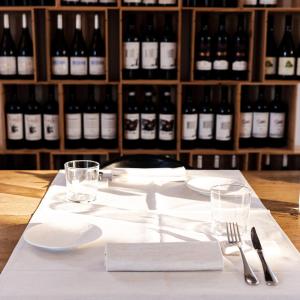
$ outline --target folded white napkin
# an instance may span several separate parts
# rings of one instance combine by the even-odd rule
[[[189,271],[212,270],[223,270],[223,258],[219,243],[216,241],[211,241],[209,242],[185,242],[163,243],[107,243],[105,250],[105,262],[107,271]]]

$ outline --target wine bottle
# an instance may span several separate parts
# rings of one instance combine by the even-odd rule
[[[32,42],[27,24],[27,18],[25,13],[23,13],[22,16],[22,31],[21,36],[18,47],[17,58],[17,63],[18,75],[22,77],[22,78],[31,79],[33,78],[34,71],[33,54],[33,47]]]
[[[149,14],[147,19],[147,23],[144,32],[142,42],[142,65],[143,77],[146,79],[153,79],[157,77],[158,63],[158,40],[154,30],[153,18],[153,14]]]
[[[80,0],[62,0],[62,4],[64,5],[68,5],[72,6],[79,5],[80,4]]]
[[[27,147],[33,149],[40,148],[42,145],[42,112],[40,104],[36,101],[35,95],[35,91],[33,86],[29,86],[29,99],[26,105],[25,106],[24,112],[25,134],[25,139]]]
[[[24,148],[24,141],[23,108],[18,100],[15,86],[12,91],[8,101],[7,100],[5,105],[6,119],[6,124],[7,134],[6,145],[7,149],[15,149]]]
[[[259,93],[258,98],[253,108],[253,129],[252,127],[253,144],[257,147],[263,147],[267,145],[268,130],[269,122],[269,110],[266,100],[265,102],[264,88],[261,86],[259,89]]]
[[[259,0],[259,6],[264,7],[276,7],[277,5],[277,0]]]
[[[219,168],[220,170],[220,155],[214,155],[214,169],[218,170]]]
[[[199,107],[198,128],[198,144],[199,148],[210,148],[213,146],[214,130],[214,120],[215,118],[213,106],[211,102],[211,91],[210,87],[206,86],[204,89],[203,102],[202,100]]]
[[[101,32],[99,24],[99,15],[95,13],[94,18],[94,31],[91,44],[90,46],[89,57],[89,75],[91,78],[98,79],[105,79],[105,47],[104,42],[101,35]]]
[[[57,101],[55,99],[54,87],[50,86],[48,90],[48,101],[45,103],[43,111],[43,122],[44,136],[45,144],[46,148],[55,149],[59,148],[59,110]]]
[[[187,100],[183,102],[182,113],[182,148],[186,149],[190,149],[195,148],[196,145],[197,135],[198,115],[197,110],[193,102],[193,100],[190,94],[188,94],[186,99]]]
[[[170,91],[164,91],[163,94],[159,109],[159,132],[158,136],[159,142],[159,147],[163,149],[174,149],[176,145],[175,134],[175,125],[176,127],[175,120],[176,109],[175,106],[171,100],[171,95]]]
[[[75,96],[75,90],[71,89],[69,94],[69,98],[65,105],[65,116],[66,138],[66,148],[72,148],[70,149],[78,148],[82,147],[82,115],[81,108]]]
[[[278,66],[278,76],[283,79],[293,79],[293,78],[295,74],[295,66],[296,60],[295,55],[295,47],[292,34],[292,17],[293,16],[290,15],[286,16],[285,25],[285,31],[278,50],[279,59]]]
[[[96,148],[99,146],[100,132],[100,111],[99,106],[96,102],[95,100],[94,87],[90,86],[89,85],[88,92],[88,100],[87,102],[84,106],[83,113],[83,130],[84,146],[87,148]]]
[[[136,31],[135,18],[132,17],[134,16],[130,16],[125,33],[123,45],[124,57],[124,64],[123,77],[126,79],[134,79],[139,78],[140,58],[140,41],[138,35]]]
[[[140,110],[139,106],[137,102],[136,95],[135,91],[130,91],[128,94],[127,100],[127,104],[124,108],[124,144],[125,148],[139,148],[140,134]]]
[[[101,143],[102,147],[107,148],[116,148],[117,146],[117,104],[115,100],[113,99],[112,94],[111,88],[106,88],[105,100],[104,101],[101,110],[101,115],[100,113],[101,119],[101,127],[100,125],[101,131]]]
[[[277,67],[277,52],[278,50],[274,35],[274,17],[273,15],[269,15],[268,23],[267,44],[266,54],[265,69],[266,79],[273,79],[276,77]]]
[[[263,169],[266,170],[271,170],[271,158],[269,154],[268,153],[265,157],[264,165]]]
[[[297,79],[300,79],[300,44],[297,51],[297,64],[296,73]]]
[[[102,6],[116,6],[116,2],[117,4],[116,0],[99,0],[99,5]]]
[[[142,4],[145,6],[153,6],[157,4],[157,0],[142,0]]]
[[[215,136],[216,142],[216,147],[222,149],[228,149],[232,148],[232,139],[233,117],[233,109],[228,99],[228,88],[224,86],[222,88],[220,105],[219,106],[216,112],[216,132]]]
[[[177,4],[177,0],[158,0],[158,4],[164,6],[175,6]]]
[[[212,75],[212,54],[211,50],[212,46],[212,41],[210,33],[209,35],[208,24],[208,18],[206,14],[202,15],[201,16],[201,21],[200,30],[197,37],[196,44],[196,53],[195,58],[196,56],[195,77],[197,79],[211,79]]]
[[[198,155],[197,158],[197,169],[203,169],[203,156],[202,155]]]
[[[248,34],[244,27],[244,17],[241,13],[238,17],[238,22],[237,31],[233,37],[232,42],[232,78],[235,80],[247,80],[248,74]]]
[[[249,7],[254,7],[258,6],[258,0],[244,0],[244,6]]]
[[[248,147],[253,146],[251,137],[252,137],[253,117],[253,111],[251,103],[246,98],[244,102],[243,100],[241,104],[240,123],[240,136],[239,144],[240,142],[240,147]]]
[[[162,36],[160,42],[160,74],[162,79],[176,79],[176,67],[177,47],[177,41],[176,36],[173,32],[172,25],[172,14],[165,14],[165,22]]]
[[[123,0],[123,5],[132,6],[137,6],[142,4],[142,0]]]
[[[281,96],[281,91],[279,86],[276,86],[274,99],[271,102],[269,106],[270,115],[269,136],[269,143],[271,147],[280,147],[285,145],[285,132],[286,114],[286,110],[287,112],[285,105],[282,101]]]
[[[213,6],[213,2],[210,0],[190,0],[192,1],[194,5],[192,6],[208,7],[209,7]]]
[[[238,169],[237,162],[237,156],[236,155],[232,155],[231,158],[231,169],[233,170]]]
[[[286,154],[282,156],[282,165],[281,169],[284,170],[288,170],[289,169],[288,166],[288,154],[287,156]]]
[[[228,50],[229,38],[227,32],[226,33],[225,15],[220,15],[219,20],[219,25],[217,34],[214,37],[214,50],[213,67],[214,75],[216,79],[221,79],[223,80],[228,79],[229,67],[229,57]]]
[[[58,14],[57,17],[57,26],[55,34],[51,44],[52,66],[52,77],[55,79],[62,79],[66,78],[69,74],[69,53],[67,44],[65,38],[63,28],[63,21],[62,14]]]
[[[4,22],[4,26],[3,30],[2,37],[0,44],[0,75],[2,78],[11,79],[15,77],[17,73],[16,52],[16,47],[11,34],[9,20],[9,15],[5,13],[3,18]]]
[[[84,78],[87,76],[88,72],[88,58],[87,49],[85,41],[83,37],[81,26],[81,16],[80,14],[76,14],[76,24],[74,36],[72,45],[70,53],[70,75],[77,78]]]
[[[83,5],[89,5],[87,6],[97,5],[98,4],[98,0],[80,0],[80,4]]]
[[[157,116],[156,107],[153,101],[153,94],[151,90],[146,90],[144,97],[144,103],[141,109],[141,144],[143,148],[147,148],[147,149],[156,147],[157,137]]]

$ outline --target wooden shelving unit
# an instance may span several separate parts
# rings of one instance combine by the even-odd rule
[[[30,31],[34,46],[35,75],[33,80],[0,80],[0,159],[10,159],[14,157],[17,164],[21,162],[23,156],[29,157],[33,168],[58,168],[64,159],[75,155],[79,157],[97,157],[101,160],[109,159],[119,155],[152,154],[168,155],[185,161],[195,167],[198,154],[209,157],[216,155],[227,157],[235,155],[239,158],[239,167],[244,170],[262,169],[265,155],[278,156],[286,154],[296,160],[300,153],[300,149],[295,146],[295,128],[296,118],[297,86],[300,82],[296,80],[265,80],[264,69],[267,35],[267,21],[270,14],[283,14],[292,13],[300,17],[300,1],[293,1],[279,0],[280,7],[272,8],[255,8],[243,7],[244,1],[239,0],[237,8],[216,8],[184,7],[181,0],[178,1],[178,5],[174,7],[122,7],[121,0],[117,0],[117,5],[113,7],[87,6],[62,6],[60,0],[56,0],[55,5],[51,6],[9,7],[0,7],[0,22],[4,12],[17,16],[12,23],[12,27],[18,24],[22,11],[30,15]],[[124,22],[128,14],[145,15],[149,13],[154,13],[159,16],[166,13],[173,14],[176,19],[175,25],[177,33],[178,44],[177,67],[177,79],[171,80],[131,80],[123,79],[122,73],[123,57],[122,45]],[[238,14],[244,14],[247,18],[247,27],[249,35],[249,72],[247,81],[223,80],[194,80],[194,56],[199,17],[203,14],[216,15],[224,13],[234,16]],[[60,149],[31,149],[10,150],[6,149],[5,106],[7,87],[13,85],[55,85],[59,106],[60,136]],[[67,97],[66,86],[83,86],[93,85],[105,88],[106,84],[115,87],[118,104],[118,147],[114,149],[66,149],[64,139],[65,134],[64,121],[64,104]],[[125,99],[123,91],[132,86],[153,86],[157,88],[164,86],[173,86],[176,90],[176,95],[173,99],[177,107],[176,134],[177,142],[175,148],[170,150],[156,149],[127,149],[123,147],[123,139],[122,112]],[[181,113],[185,90],[189,88],[201,89],[206,85],[210,85],[216,88],[220,85],[230,86],[233,91],[234,115],[235,124],[234,129],[233,146],[231,150],[206,149],[197,149],[187,150],[181,148]],[[76,79],[56,80],[51,77],[51,69],[50,46],[57,13],[63,13],[66,17],[64,23],[66,37],[69,41],[74,31],[74,15],[79,12],[84,16],[83,33],[88,41],[91,37],[92,15],[97,12],[100,16],[102,32],[106,47],[106,78],[102,80],[80,80]],[[239,129],[240,106],[244,88],[249,87],[255,89],[261,85],[270,86],[283,86],[287,96],[289,105],[289,117],[288,140],[287,146],[283,148],[239,148]],[[232,22],[232,18],[228,18],[228,23]],[[0,23],[0,35],[2,30]],[[45,38],[42,33],[44,29]]]

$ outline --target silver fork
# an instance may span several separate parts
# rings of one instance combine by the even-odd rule
[[[237,223],[226,223],[227,238],[229,243],[229,244],[236,245],[239,249],[242,258],[244,270],[244,278],[247,284],[252,285],[258,285],[259,281],[254,273],[252,269],[249,265],[246,258],[242,248],[242,243],[238,225]]]

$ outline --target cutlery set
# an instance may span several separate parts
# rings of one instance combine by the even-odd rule
[[[250,285],[258,285],[259,281],[252,269],[248,263],[246,257],[242,248],[242,242],[239,230],[238,223],[226,223],[226,229],[228,242],[229,244],[237,246],[240,252],[242,258],[244,270],[244,278],[246,283]],[[279,281],[268,265],[264,257],[263,250],[260,241],[256,232],[255,227],[252,227],[251,232],[251,240],[254,248],[257,252],[262,264],[266,284],[270,286],[274,286],[278,284]]]

